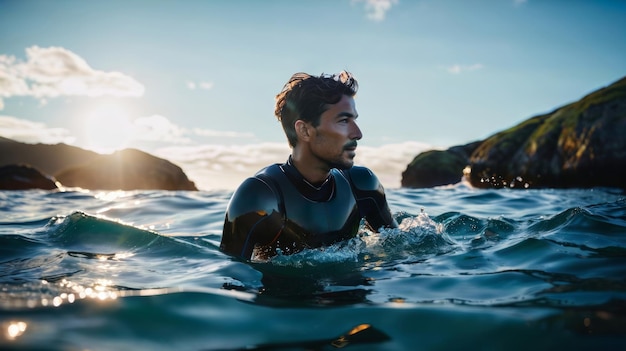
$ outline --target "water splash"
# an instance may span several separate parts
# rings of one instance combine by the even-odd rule
[[[383,258],[393,264],[396,261],[405,259],[414,260],[418,257],[427,257],[431,255],[437,255],[449,252],[459,245],[442,230],[443,226],[430,218],[427,213],[423,212],[416,216],[412,216],[405,213],[400,213],[396,215],[399,222],[398,228],[381,228],[379,232],[372,232],[363,225],[357,237],[325,247],[304,250],[295,254],[287,255],[280,253],[268,261],[275,266],[306,267],[318,267],[323,266],[327,268],[328,264],[352,262],[356,263],[381,259]]]

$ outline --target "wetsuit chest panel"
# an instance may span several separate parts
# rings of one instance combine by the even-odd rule
[[[356,235],[360,221],[360,217],[357,204],[348,181],[340,172],[332,170],[335,183],[334,195],[328,201],[318,202],[310,200],[303,196],[281,170],[277,167],[270,171],[271,177],[275,179],[275,183],[280,189],[286,217],[286,227],[283,234],[279,239],[285,246],[289,241],[305,240],[306,246],[314,247],[339,241]],[[299,237],[291,239],[291,235]]]
[[[356,205],[356,201],[347,182],[343,177],[339,176],[335,178],[335,192],[329,201],[323,202],[315,202],[307,199],[302,196],[290,182],[287,186],[282,187],[286,211],[288,219],[311,232],[318,233],[326,233],[341,230],[345,224]]]

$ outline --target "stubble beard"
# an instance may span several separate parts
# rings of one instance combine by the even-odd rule
[[[343,170],[351,169],[354,164],[354,162],[352,158],[348,160],[347,161],[343,161],[331,163],[329,163],[329,166],[332,168]]]
[[[326,161],[330,168],[334,168],[342,170],[346,170],[351,168],[354,164],[354,158],[356,155],[356,151],[351,149],[356,147],[357,143],[356,141],[351,141],[344,146],[340,155],[336,159],[332,160],[326,160]],[[345,153],[349,153],[349,155],[345,155]]]

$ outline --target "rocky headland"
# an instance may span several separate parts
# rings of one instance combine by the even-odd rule
[[[32,166],[23,164],[12,164],[8,165],[0,166],[0,190],[22,190],[33,189],[54,190],[59,189],[59,183],[54,178],[44,174]]]
[[[59,187],[79,187],[84,189],[101,190],[198,190],[195,185],[178,166],[168,161],[135,149],[126,149],[108,155],[104,155],[65,144],[28,144],[0,137],[0,190],[18,190],[34,188],[41,189],[55,189]]]
[[[472,186],[479,188],[574,188],[613,187],[626,189],[626,77],[606,87],[592,92],[578,101],[563,106],[549,113],[533,117],[513,127],[495,134],[483,140],[443,150],[427,151],[416,156],[403,173],[401,183],[403,187],[419,188],[453,184],[458,183],[464,176]]]

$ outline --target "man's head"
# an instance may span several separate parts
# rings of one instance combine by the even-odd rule
[[[338,103],[344,95],[352,97],[355,95],[358,89],[358,83],[351,73],[344,71],[337,74],[331,75],[323,74],[319,76],[314,76],[304,73],[295,73],[284,86],[282,90],[276,97],[275,115],[281,123],[291,147],[295,147],[297,143],[297,135],[295,129],[295,121],[302,120],[309,123],[315,127],[319,124],[322,113],[327,110],[329,105]]]

